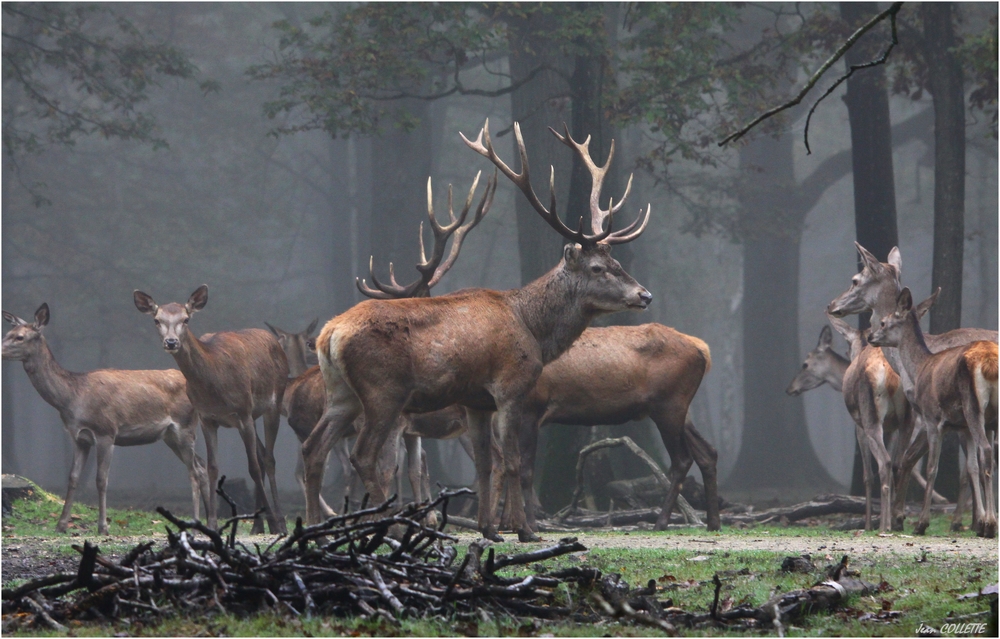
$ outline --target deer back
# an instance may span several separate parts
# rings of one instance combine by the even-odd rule
[[[616,326],[601,328],[588,328],[563,355],[545,367],[529,399],[534,406],[544,405],[544,421],[589,425],[622,423],[647,416],[653,410],[676,410],[685,412],[711,365],[710,353],[707,345],[701,340],[660,324],[645,324],[640,326]]]

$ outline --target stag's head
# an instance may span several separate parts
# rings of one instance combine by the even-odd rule
[[[488,159],[521,190],[536,211],[552,228],[570,242],[564,248],[561,267],[567,276],[574,279],[573,285],[593,313],[607,313],[630,309],[646,309],[653,296],[633,279],[610,254],[611,246],[632,241],[644,231],[650,217],[650,207],[640,214],[632,224],[620,230],[613,230],[614,216],[622,207],[631,190],[632,180],[631,175],[622,198],[616,204],[612,198],[605,210],[600,207],[600,198],[603,181],[614,155],[614,141],[610,146],[608,158],[603,166],[597,166],[589,152],[590,136],[582,144],[573,140],[566,127],[564,135],[549,129],[559,140],[574,151],[591,175],[592,181],[589,216],[590,233],[585,231],[586,216],[581,216],[576,230],[570,229],[557,215],[554,182],[554,168],[550,168],[550,206],[543,205],[533,190],[530,181],[528,159],[519,124],[515,123],[514,131],[520,157],[521,171],[516,173],[498,157],[490,137],[487,121],[474,142],[461,135],[468,146]]]
[[[170,303],[159,307],[148,294],[138,290],[134,291],[133,296],[135,305],[140,312],[153,316],[154,322],[161,337],[164,350],[174,355],[181,351],[188,328],[188,323],[193,313],[204,308],[208,299],[208,285],[202,285],[193,292],[186,304]]]
[[[2,317],[13,326],[4,337],[2,341],[2,358],[6,360],[13,360],[24,361],[28,359],[36,352],[42,342],[42,328],[49,322],[49,308],[45,302],[35,311],[34,322],[30,323],[3,310]]]
[[[901,256],[897,246],[890,251],[887,263],[881,263],[874,255],[855,241],[862,265],[861,271],[853,276],[850,288],[830,303],[827,308],[827,313],[834,317],[842,317],[870,310],[889,312],[894,304],[900,290]]]

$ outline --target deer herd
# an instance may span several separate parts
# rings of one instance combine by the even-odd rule
[[[189,469],[194,517],[199,518],[203,501],[208,525],[217,526],[218,428],[235,427],[243,442],[256,505],[254,532],[286,533],[275,476],[275,444],[282,414],[301,444],[296,474],[305,498],[307,523],[317,523],[336,513],[320,495],[328,458],[335,451],[346,474],[355,472],[371,500],[381,503],[392,491],[401,439],[407,451],[407,474],[415,500],[427,500],[431,494],[421,438],[458,439],[475,465],[479,530],[487,539],[498,540],[500,498],[505,493],[504,522],[523,542],[537,540],[538,499],[534,490],[534,466],[539,430],[544,424],[615,425],[649,417],[655,424],[671,460],[670,484],[655,527],[665,530],[692,462],[697,464],[704,480],[709,530],[720,529],[715,448],[695,429],[689,406],[712,362],[706,342],[662,325],[588,327],[600,315],[647,308],[652,297],[610,254],[613,246],[637,239],[649,224],[649,205],[630,225],[615,230],[615,219],[631,190],[631,177],[621,199],[600,207],[602,184],[614,155],[614,142],[603,167],[593,162],[588,143],[551,131],[591,173],[590,213],[571,229],[558,215],[552,170],[548,206],[531,187],[528,158],[518,124],[513,125],[521,171],[516,172],[495,153],[487,120],[475,141],[461,139],[496,167],[471,217],[479,174],[456,217],[449,186],[447,224],[435,217],[430,178],[427,184],[427,214],[434,245],[428,257],[421,223],[419,278],[406,286],[398,284],[390,262],[388,283],[377,280],[370,262],[371,285],[361,279],[356,285],[369,298],[328,321],[312,344],[315,319],[304,332],[251,329],[196,335],[189,329],[191,317],[208,305],[208,286],[202,285],[183,303],[159,304],[138,289],[133,295],[136,309],[151,316],[163,347],[180,370],[100,370],[72,373],[58,365],[41,331],[49,323],[49,307],[42,303],[31,323],[4,311],[12,328],[2,340],[2,358],[20,360],[37,392],[58,411],[75,449],[59,531],[67,530],[74,493],[91,447],[97,447],[98,533],[107,534],[106,492],[113,448],[164,441]],[[963,482],[973,497],[973,525],[980,536],[996,536],[993,439],[997,426],[997,332],[964,328],[941,335],[924,335],[918,323],[935,298],[914,306],[910,290],[900,285],[901,256],[895,248],[883,264],[858,244],[863,266],[848,290],[826,308],[831,324],[850,344],[850,360],[832,352],[829,326],[787,391],[794,395],[826,383],[842,391],[862,452],[867,499],[866,529],[872,528],[872,475],[868,453],[875,458],[880,479],[881,531],[902,530],[906,489],[911,474],[924,483],[925,497],[915,532],[927,527],[944,430],[957,430],[964,448]],[[480,223],[492,205],[499,172],[512,182],[546,223],[567,240],[559,263],[541,278],[514,290],[467,289],[431,298],[430,291],[455,263],[466,235]],[[839,318],[871,310],[873,331],[858,331]],[[205,436],[206,462],[195,453],[198,424]],[[926,454],[926,482],[915,467]],[[254,422],[262,416],[264,440],[260,441]]]

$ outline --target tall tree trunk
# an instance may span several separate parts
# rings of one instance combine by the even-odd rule
[[[430,111],[427,101],[406,99],[401,106],[419,121],[419,125],[408,133],[394,127],[372,139],[372,161],[370,253],[374,258],[376,273],[380,278],[387,278],[388,262],[393,262],[398,280],[407,283],[418,276],[415,266],[419,258],[418,230],[420,222],[426,218],[426,182],[432,168]]]
[[[741,198],[741,232],[744,249],[743,285],[744,373],[744,426],[742,444],[736,465],[726,484],[732,489],[786,489],[806,486],[813,490],[830,490],[837,486],[815,454],[810,441],[801,397],[790,398],[785,393],[785,375],[777,372],[796,370],[801,363],[798,351],[798,305],[799,249],[803,212],[789,196],[798,192],[793,173],[792,139],[789,133],[776,140],[760,137],[740,150],[741,165],[749,176]]]
[[[553,70],[544,70],[511,95],[512,120],[519,123],[530,162],[534,188],[544,202],[549,201],[546,192],[550,166],[555,168],[555,181],[559,203],[566,202],[570,179],[571,161],[567,149],[547,131],[550,126],[559,130],[568,115],[568,88],[565,79]],[[541,11],[527,11],[524,15],[508,16],[510,53],[509,62],[512,82],[519,82],[541,65],[554,66],[564,63],[554,45],[546,36],[556,25],[556,17]],[[562,239],[541,218],[523,196],[516,194],[515,201],[522,285],[535,280],[553,267],[560,257]],[[511,132],[510,139],[514,155],[510,165],[517,171],[519,166],[516,143]]]
[[[858,242],[881,260],[885,261],[891,248],[898,245],[891,128],[888,95],[883,67],[879,66],[857,72],[848,80],[845,101],[847,106],[851,132],[856,236]],[[878,13],[877,4],[872,2],[841,2],[840,7],[842,18],[854,28]],[[870,61],[876,54],[872,46],[854,46],[845,55],[845,63],[849,65],[860,64]],[[852,494],[860,495],[864,493],[861,453],[856,443],[851,490]],[[870,312],[859,316],[859,329],[869,328]]]
[[[965,105],[962,67],[952,50],[957,44],[954,29],[954,3],[927,3],[920,6],[924,29],[923,52],[928,70],[935,115],[934,134],[935,163],[934,182],[934,225],[932,291],[941,286],[940,296],[930,311],[930,330],[934,335],[961,327],[964,249],[965,152]],[[938,492],[952,500],[957,499],[958,491],[959,444],[955,434],[949,433],[943,443],[937,483]]]

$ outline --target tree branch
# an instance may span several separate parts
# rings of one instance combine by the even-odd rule
[[[889,17],[892,24],[893,42],[881,57],[881,61],[877,60],[857,67],[861,68],[883,63],[886,57],[896,42],[896,16],[903,3],[895,1],[890,7],[873,18],[854,32],[837,50],[809,79],[800,91],[794,98],[783,104],[768,110],[737,131],[731,134],[719,142],[717,146],[723,146],[742,137],[758,124],[780,112],[798,105],[809,91],[813,88],[822,76],[851,48],[860,37],[880,22]],[[847,78],[855,69],[853,65],[848,74],[836,82],[834,87]],[[824,94],[817,102],[821,101],[828,94]]]

